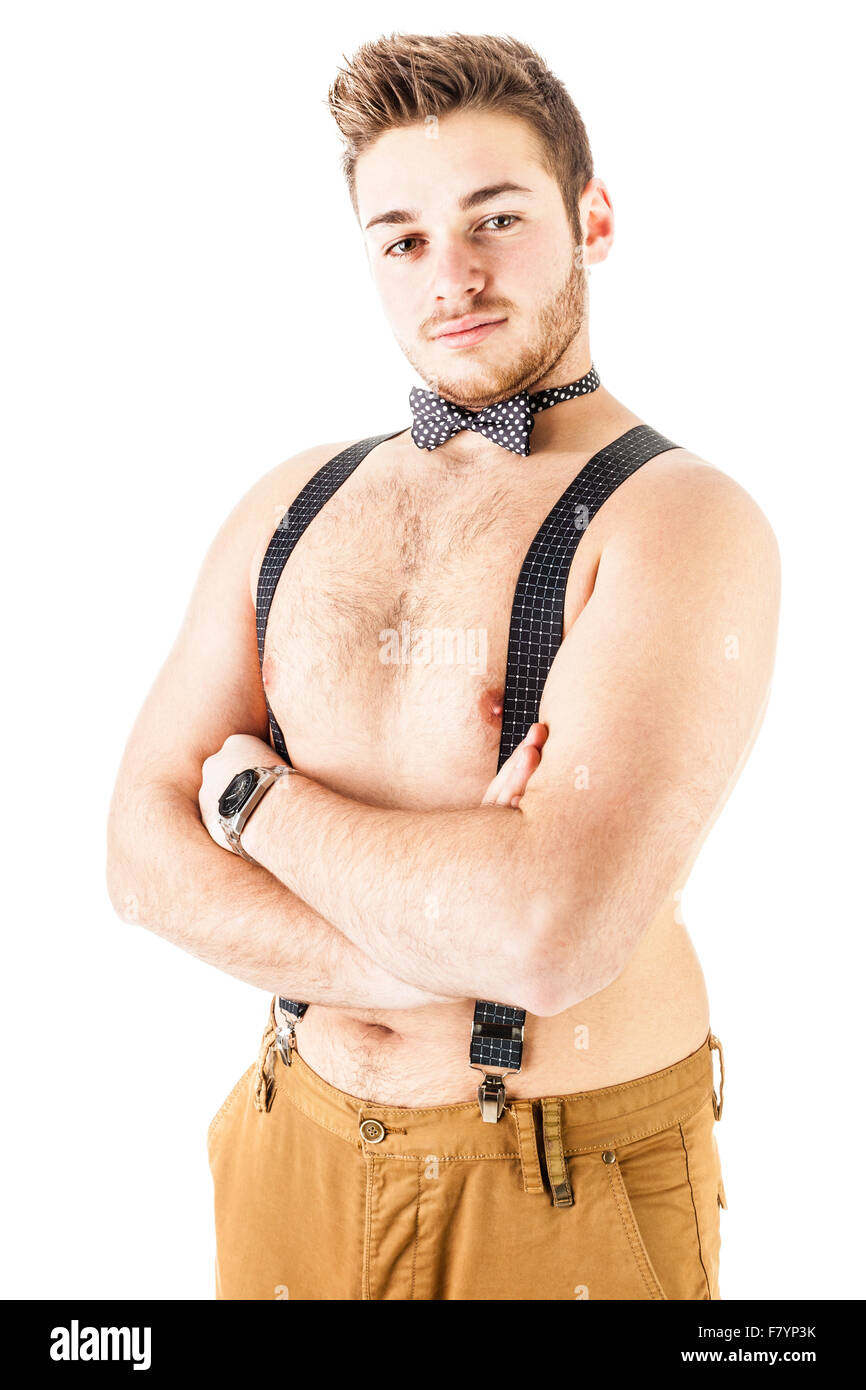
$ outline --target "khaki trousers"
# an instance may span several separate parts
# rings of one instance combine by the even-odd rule
[[[722,1112],[724,1070],[721,1044],[710,1032],[699,1050],[656,1073],[615,1086],[567,1095],[509,1101],[499,1123],[483,1123],[476,1103],[416,1108],[375,1105],[338,1090],[319,1077],[294,1049],[286,1066],[274,1049],[273,1000],[258,1059],[241,1077],[208,1128],[208,1156],[215,1189],[216,1289],[218,1299],[376,1300],[719,1300],[720,1208],[726,1204],[714,1124]],[[720,1053],[719,1098],[713,1084],[713,1049]]]

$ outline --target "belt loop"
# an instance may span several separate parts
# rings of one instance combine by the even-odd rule
[[[538,1194],[545,1192],[536,1137],[533,1110],[533,1104],[531,1100],[512,1101],[507,1107],[514,1119],[517,1130],[520,1161],[524,1192]]]
[[[723,1050],[720,1040],[710,1032],[709,1039],[710,1051],[717,1050],[719,1054],[720,1075],[718,1100],[715,1091],[715,1086],[713,1083],[713,1110],[714,1116],[717,1121],[721,1118],[723,1105],[723,1093],[725,1072]]]
[[[567,1165],[563,1150],[561,1126],[561,1102],[559,1097],[548,1097],[541,1100],[546,1163],[550,1183],[554,1206],[561,1207],[574,1205],[574,1200],[569,1181]]]

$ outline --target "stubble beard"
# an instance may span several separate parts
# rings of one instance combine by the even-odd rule
[[[427,385],[444,399],[466,409],[476,411],[530,388],[552,371],[583,327],[586,305],[586,276],[576,247],[568,279],[540,309],[532,340],[523,346],[517,359],[505,366],[479,365],[474,376],[461,381],[444,375],[434,376],[415,350],[401,343],[404,354]]]

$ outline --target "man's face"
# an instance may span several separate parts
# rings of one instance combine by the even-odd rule
[[[356,197],[372,272],[392,329],[403,352],[424,381],[445,398],[474,411],[532,386],[552,369],[581,329],[585,308],[585,274],[557,182],[541,167],[533,129],[515,116],[463,110],[440,119],[386,132],[359,158],[356,168]],[[443,330],[466,328],[465,319],[478,326],[464,333]]]

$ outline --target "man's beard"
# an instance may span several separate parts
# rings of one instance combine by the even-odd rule
[[[505,366],[477,365],[475,376],[462,382],[441,375],[434,377],[414,353],[401,344],[406,357],[427,385],[444,399],[470,410],[477,411],[490,404],[507,399],[536,384],[552,370],[574,340],[583,325],[586,303],[586,278],[580,255],[575,247],[570,274],[563,286],[540,308],[534,339],[525,344],[516,360]],[[500,308],[475,305],[472,312],[501,312]]]

